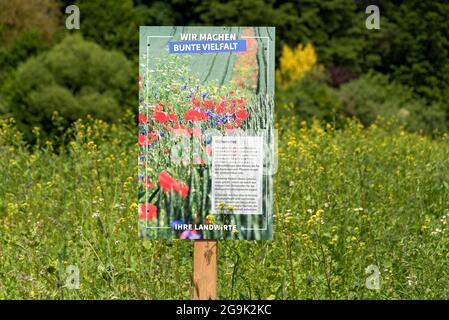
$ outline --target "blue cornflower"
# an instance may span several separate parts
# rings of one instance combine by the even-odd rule
[[[185,84],[181,86],[181,90],[187,90],[188,87],[187,84]]]
[[[207,97],[209,95],[207,93],[203,92],[202,91],[201,96],[203,99]]]
[[[165,133],[161,131],[160,134],[159,132],[160,137],[164,137],[165,135]]]

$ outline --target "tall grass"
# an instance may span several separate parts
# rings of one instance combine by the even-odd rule
[[[357,122],[350,121],[345,130],[335,130],[329,126],[317,123],[295,130],[290,124],[291,119],[283,119],[276,124],[280,132],[279,168],[275,180],[275,232],[273,241],[219,241],[219,294],[221,298],[282,299],[448,298],[449,278],[447,265],[449,256],[449,139],[445,137],[433,140],[405,132],[398,128],[379,124],[363,130]],[[26,146],[13,123],[1,121],[0,130],[0,298],[179,299],[190,298],[192,291],[191,275],[193,242],[183,240],[168,241],[139,239],[136,219],[137,165],[138,148],[135,142],[134,118],[130,115],[119,123],[110,125],[93,119],[78,122],[63,138],[68,143],[59,145],[52,141],[40,141],[38,131],[34,131],[38,138],[36,147]],[[67,265],[77,265],[80,270],[80,289],[74,290],[65,287]],[[370,290],[366,286],[366,267],[376,265],[380,272],[380,290]]]

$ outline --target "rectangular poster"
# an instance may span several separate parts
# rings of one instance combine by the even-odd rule
[[[140,27],[139,84],[139,129],[138,138],[139,152],[138,223],[140,237],[174,239],[203,239],[270,240],[273,235],[273,214],[274,132],[274,95],[275,27]]]

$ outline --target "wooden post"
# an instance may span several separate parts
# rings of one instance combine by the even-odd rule
[[[198,300],[206,300],[217,299],[217,250],[218,242],[215,240],[198,240],[194,242],[194,255],[193,278],[194,290],[193,299]]]

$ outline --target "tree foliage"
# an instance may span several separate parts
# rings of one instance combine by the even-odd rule
[[[58,112],[68,123],[88,114],[110,121],[114,120],[123,108],[128,98],[127,91],[132,82],[131,68],[129,62],[122,53],[105,50],[95,43],[86,41],[79,35],[69,35],[60,43],[48,51],[36,57],[32,57],[22,64],[18,68],[5,84],[2,91],[6,101],[5,111],[13,116],[23,125],[39,125],[51,131],[51,118],[54,112]]]

